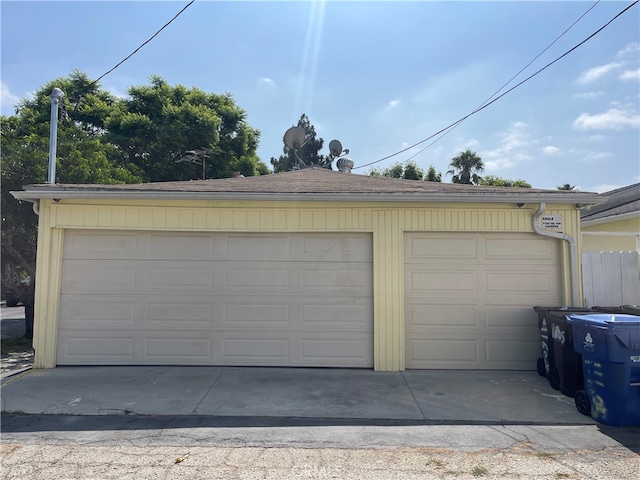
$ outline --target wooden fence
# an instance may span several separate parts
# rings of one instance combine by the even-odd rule
[[[638,251],[630,251],[626,252],[582,252],[582,278],[585,306],[589,307],[598,306],[640,305],[640,257]]]

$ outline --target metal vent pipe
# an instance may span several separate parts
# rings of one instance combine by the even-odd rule
[[[58,106],[64,95],[63,91],[58,88],[53,88],[51,95],[51,110],[50,133],[49,167],[48,174],[48,183],[55,184],[56,170],[56,158],[57,136]]]

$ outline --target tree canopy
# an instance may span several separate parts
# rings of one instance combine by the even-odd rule
[[[323,146],[324,140],[318,137],[314,127],[311,123],[307,115],[303,113],[296,126],[304,129],[306,136],[306,142],[298,152],[299,156],[308,167],[314,166],[324,168],[331,169],[332,158],[319,153]],[[270,162],[275,173],[290,171],[300,167],[298,164],[294,151],[285,144],[283,148],[283,154],[277,158],[271,157]]]
[[[483,173],[485,166],[480,156],[479,156],[469,148],[452,159],[449,165],[450,169],[445,173],[448,175],[452,175],[452,183],[469,184],[478,184],[480,180],[479,174]]]
[[[434,166],[431,165],[426,173],[422,168],[418,167],[416,163],[412,161],[408,161],[404,163],[397,162],[392,165],[391,166],[381,170],[376,168],[371,169],[368,173],[371,176],[378,177],[399,178],[415,180],[419,180],[441,182],[442,173],[437,173]]]
[[[216,178],[231,177],[235,170],[246,176],[251,176],[270,173],[268,167],[259,160],[256,152],[260,133],[246,123],[246,112],[235,104],[230,94],[221,95],[205,92],[197,88],[188,89],[181,85],[172,87],[160,77],[152,76],[150,85],[131,87],[128,92],[129,97],[117,103],[107,118],[105,140],[115,146],[120,154],[122,163],[141,176],[146,181],[162,181],[201,178],[200,170],[191,163],[179,161],[186,152],[207,148],[213,152],[205,162],[205,178]]]
[[[170,86],[161,77],[151,77],[150,84],[130,87],[128,98],[115,97],[78,70],[65,77],[44,84],[30,99],[23,99],[17,104],[15,116],[0,116],[0,130],[2,146],[0,153],[0,207],[2,214],[1,272],[3,285],[23,285],[20,281],[26,277],[35,278],[35,257],[37,218],[30,205],[19,202],[9,193],[29,184],[45,183],[48,178],[48,162],[52,88],[57,87],[65,93],[59,108],[56,181],[60,183],[88,183],[105,184],[200,179],[202,167],[179,161],[188,151],[206,148],[216,152],[205,163],[207,178],[231,177],[237,171],[246,176],[272,173],[256,154],[260,132],[247,124],[245,111],[235,104],[230,94],[219,95],[181,86]]]
[[[522,179],[514,180],[506,179],[495,176],[489,175],[483,177],[479,179],[479,185],[490,186],[518,187],[527,188],[531,188],[531,184]]]

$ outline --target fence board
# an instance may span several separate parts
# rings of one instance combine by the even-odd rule
[[[636,251],[628,252],[583,252],[582,257],[583,289],[585,306],[607,306],[636,305],[640,304],[640,254]]]

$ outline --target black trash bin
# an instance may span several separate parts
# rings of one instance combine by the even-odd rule
[[[534,306],[534,310],[538,315],[538,324],[541,336],[541,351],[542,355],[537,362],[537,370],[540,375],[546,377],[553,389],[560,390],[564,394],[572,397],[576,389],[582,388],[582,375],[581,358],[575,352],[573,348],[573,341],[571,337],[570,328],[565,318],[566,315],[574,313],[587,313],[592,312],[590,308],[576,307],[554,307]]]

